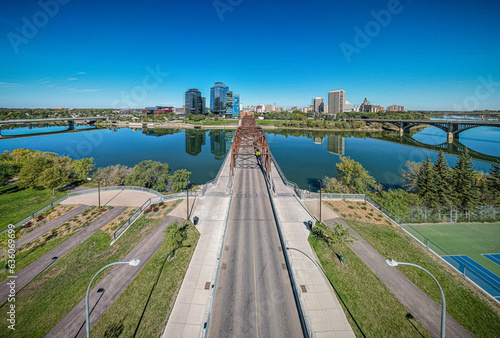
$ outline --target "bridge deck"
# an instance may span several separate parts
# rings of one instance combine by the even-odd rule
[[[287,270],[283,268],[285,263],[271,206],[263,174],[258,165],[255,156],[241,158],[236,174],[232,201],[223,252],[221,259],[221,265],[209,328],[209,337],[299,337],[303,336]]]

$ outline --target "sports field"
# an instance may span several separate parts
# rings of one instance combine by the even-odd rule
[[[428,245],[437,253],[443,256],[448,255],[466,255],[478,263],[498,276],[500,276],[500,266],[491,260],[481,255],[500,253],[500,222],[496,223],[460,223],[428,224],[419,224],[403,225],[404,228],[424,243],[427,244],[423,236],[427,237],[432,241],[442,247],[446,252],[437,249],[431,244]]]

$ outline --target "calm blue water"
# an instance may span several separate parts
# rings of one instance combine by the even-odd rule
[[[97,167],[119,164],[133,166],[143,160],[152,160],[168,163],[173,170],[184,168],[192,172],[191,180],[195,184],[201,184],[215,177],[226,152],[230,149],[233,132],[228,131],[174,130],[135,130],[124,128],[115,130],[107,129],[98,129],[62,134],[0,140],[0,151],[25,148],[54,152],[74,158],[93,157]],[[274,134],[267,134],[271,150],[288,179],[295,182],[302,188],[316,188],[318,179],[335,176],[340,155],[349,156],[360,163],[382,184],[387,188],[397,188],[401,186],[399,174],[408,160],[423,161],[427,155],[435,162],[439,149],[433,146],[446,143],[446,134],[438,128],[428,127],[413,135],[413,139],[431,149],[411,146],[406,143],[401,144],[398,136],[385,137],[380,134],[366,134],[371,137],[362,137],[355,133],[315,133],[321,137],[314,137],[313,133],[308,133],[309,137]],[[500,158],[500,128],[481,127],[463,132],[460,136],[459,142],[474,151],[494,157]],[[1,131],[3,135],[16,135],[46,131],[63,131],[66,127],[47,127],[35,129],[21,128]],[[478,169],[488,173],[491,164],[483,160],[474,160]],[[450,167],[458,160],[456,155],[446,154]]]

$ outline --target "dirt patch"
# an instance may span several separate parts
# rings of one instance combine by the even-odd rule
[[[393,226],[395,225],[391,222],[382,214],[368,203],[359,201],[328,201],[324,203],[333,210],[339,216],[344,219],[348,219],[360,221],[368,223],[380,224],[384,224]]]

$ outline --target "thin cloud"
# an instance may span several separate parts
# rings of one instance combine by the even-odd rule
[[[70,88],[70,92],[75,93],[86,93],[97,92],[100,90],[98,89],[82,89]]]
[[[83,72],[78,72],[73,75],[84,75],[87,73]]]
[[[14,83],[4,82],[0,82],[0,87],[7,88],[11,87],[15,87],[19,86],[19,83]]]
[[[69,78],[65,81],[74,81],[78,80],[78,78],[72,77]]]

